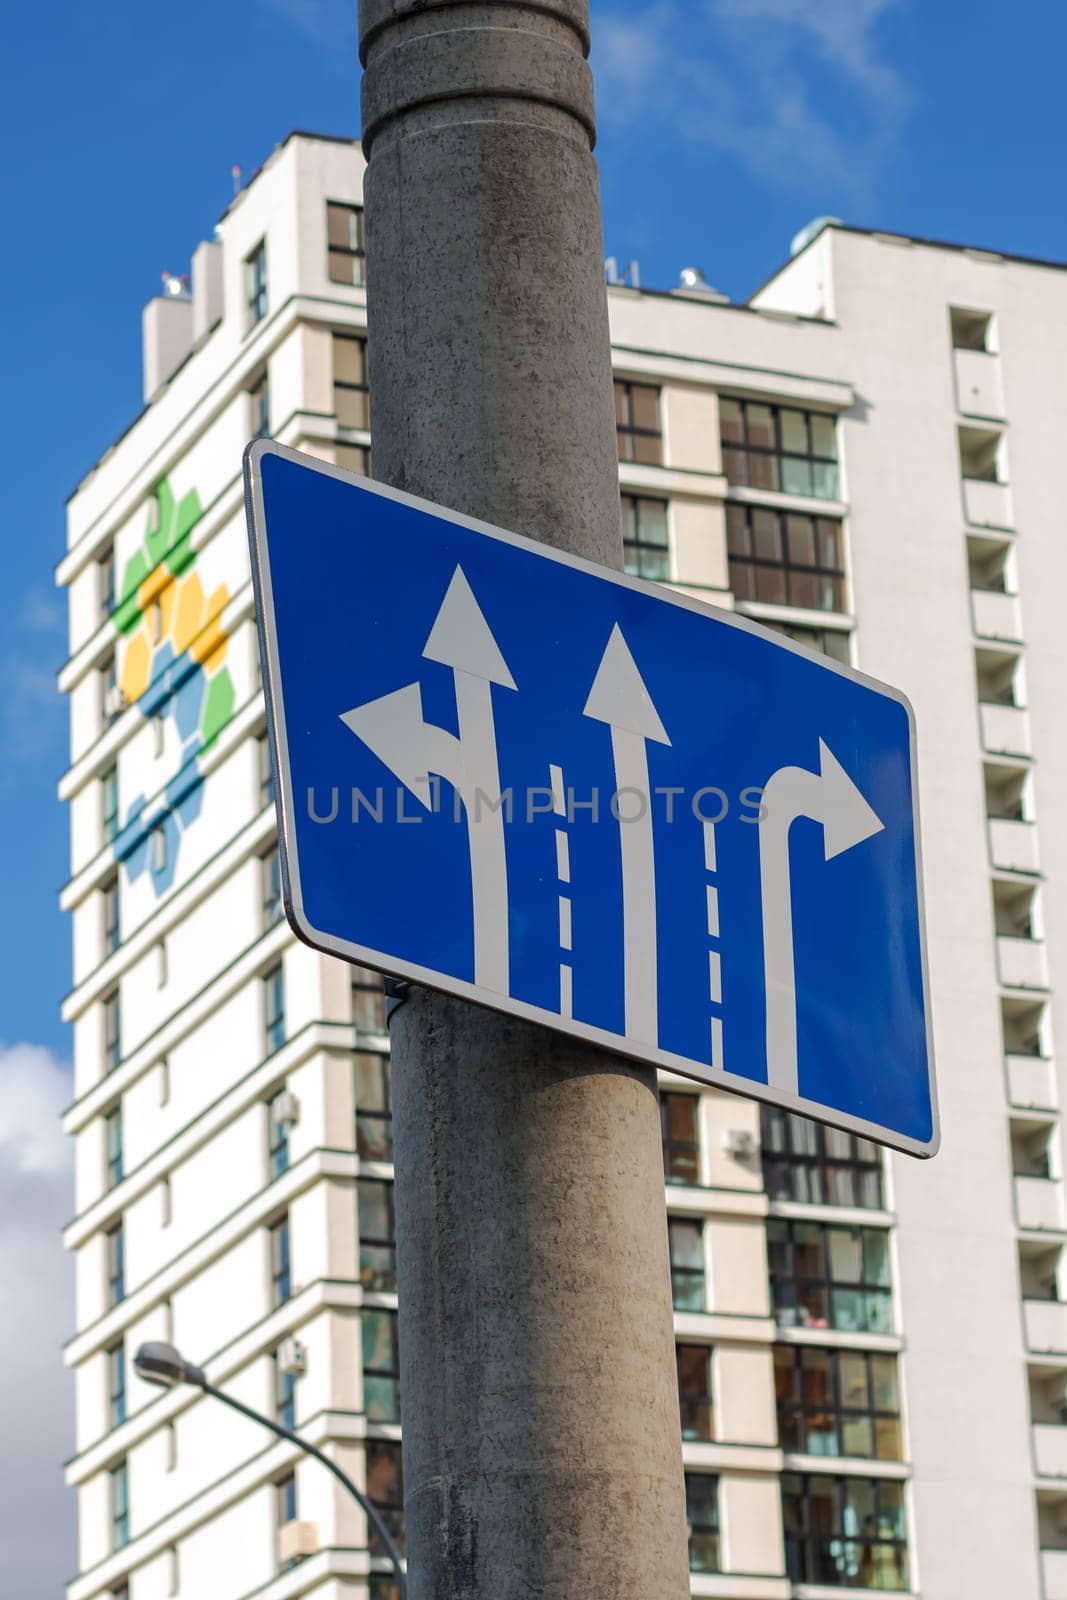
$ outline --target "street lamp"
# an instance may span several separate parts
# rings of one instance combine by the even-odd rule
[[[320,1461],[351,1494],[371,1521],[393,1564],[400,1600],[406,1600],[406,1579],[398,1549],[379,1511],[340,1467],[321,1450],[275,1420],[261,1414],[209,1382],[202,1368],[186,1361],[172,1344],[152,1341],[141,1345],[134,1358],[134,1369],[144,1381],[168,1389],[188,1384],[219,1400],[241,1414],[262,1425],[279,1437],[295,1444],[307,1454]]]

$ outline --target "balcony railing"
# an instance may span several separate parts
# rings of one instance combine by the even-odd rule
[[[1009,485],[983,479],[965,478],[962,481],[965,518],[971,524],[977,526],[990,526],[1007,529],[1013,526]]]
[[[958,409],[962,414],[986,418],[1003,418],[1004,410],[1000,377],[1000,363],[996,355],[986,351],[958,349],[953,351]]]
[[[1067,1303],[1056,1300],[1038,1299],[1023,1299],[1027,1349],[1034,1354],[1067,1353]]]
[[[1049,1059],[1038,1056],[1007,1054],[1006,1059],[1010,1101],[1013,1106],[1026,1109],[1054,1109],[1058,1103],[1053,1065]]]
[[[989,832],[991,859],[994,866],[1014,871],[1035,872],[1039,870],[1037,843],[1037,829],[1030,821],[989,818]]]
[[[1017,1175],[1014,1179],[1018,1223],[1021,1228],[1029,1230],[1044,1230],[1063,1231],[1065,1224],[1063,1186],[1058,1179]]]
[[[1008,987],[1034,989],[1048,988],[1048,973],[1045,943],[1039,940],[998,935],[996,939],[998,971],[1001,983]]]
[[[1028,756],[1032,753],[1028,713],[1025,708],[983,701],[979,706],[983,747],[990,753]]]
[[[1022,638],[1020,605],[1017,595],[988,590],[971,589],[972,614],[974,630],[977,636],[999,640],[1017,641]]]
[[[1044,1600],[1067,1600],[1067,1549],[1045,1548],[1041,1552]]]
[[[1044,1477],[1067,1478],[1067,1424],[1033,1424],[1033,1432],[1035,1459],[1038,1475]]]

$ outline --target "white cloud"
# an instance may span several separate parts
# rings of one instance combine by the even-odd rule
[[[351,71],[353,55],[358,47],[357,7],[348,0],[267,0],[268,8],[325,51],[347,72]]]
[[[62,726],[63,706],[57,689],[54,671],[29,659],[7,658],[2,664],[6,693],[0,712],[0,731],[6,766],[17,763],[34,762],[48,753]]]
[[[64,1486],[62,1464],[73,1448],[73,1388],[62,1362],[61,1345],[73,1330],[73,1265],[62,1249],[59,1231],[72,1212],[70,1153],[58,1119],[72,1092],[69,1071],[46,1050],[27,1043],[0,1048],[0,1292],[4,1309],[0,1322],[0,1413],[4,1418],[7,1469],[0,1504],[0,1551],[4,1593],[25,1600],[55,1600],[75,1569],[73,1493]]]
[[[622,9],[618,0],[593,0],[593,19],[599,112],[605,124],[640,126],[647,136],[663,132],[735,158],[765,185],[810,200],[818,198],[859,207],[868,206],[911,99],[905,83],[884,55],[877,30],[881,19],[901,0],[703,0],[700,5],[669,0]]]

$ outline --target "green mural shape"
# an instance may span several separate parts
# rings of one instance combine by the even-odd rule
[[[198,493],[193,488],[176,503],[168,478],[160,480],[155,495],[155,511],[149,513],[143,548],[135,552],[126,566],[114,620],[119,631],[126,636],[135,629],[142,614],[138,599],[139,590],[145,578],[163,561],[173,575],[177,576],[189,566],[193,559],[190,534],[203,513]]]
[[[214,739],[231,718],[234,709],[235,693],[231,675],[226,667],[210,678],[208,682],[200,730],[204,746]]]
[[[143,550],[137,550],[127,564],[124,571],[119,600],[114,616],[115,625],[124,636],[136,630],[141,618],[141,610],[138,598],[140,587],[150,570],[148,558]]]

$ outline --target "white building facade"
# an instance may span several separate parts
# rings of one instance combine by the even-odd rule
[[[1067,677],[1067,552],[1056,488],[1067,414],[1058,379],[1067,351],[1067,275],[1061,267],[827,225],[744,307],[698,288],[666,294],[610,287],[627,567],[773,625],[906,691],[917,711],[930,962],[944,1139],[933,1163],[917,1163],[680,1080],[663,1080],[664,1144],[693,1594],[730,1600],[811,1600],[879,1590],[939,1600],[1067,1600],[1067,1222],[1061,1149],[1055,972],[1067,961],[1067,739],[1058,694]],[[194,1390],[151,1390],[131,1370],[138,1344],[164,1337],[239,1399],[296,1424],[402,1525],[388,1052],[380,980],[299,947],[281,917],[274,816],[242,502],[241,449],[256,432],[362,472],[371,465],[359,149],[353,143],[292,134],[234,202],[193,261],[191,295],[178,283],[145,311],[145,409],[74,492],[59,579],[69,592],[71,760],[61,788],[71,812],[71,875],[62,895],[73,921],[75,1087],[65,1124],[76,1143],[76,1215],[65,1235],[76,1269],[77,1448],[67,1473],[79,1499],[79,1569],[69,1599],[390,1600],[390,1574],[359,1510],[321,1466]]]

